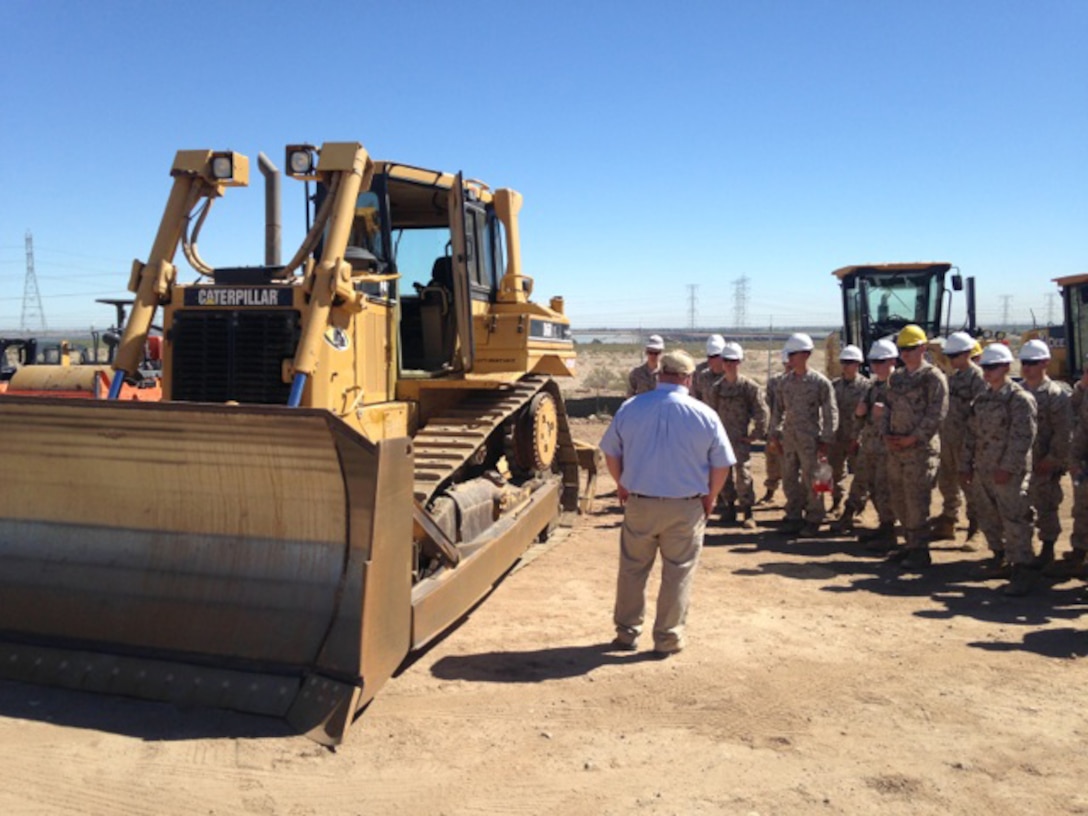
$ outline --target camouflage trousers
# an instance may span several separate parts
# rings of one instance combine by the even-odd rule
[[[907,548],[927,547],[929,538],[928,527],[931,496],[935,485],[939,462],[939,451],[934,447],[917,444],[905,450],[891,450],[886,448],[886,462],[887,478],[895,516],[905,530]]]
[[[764,483],[764,487],[771,491],[776,490],[781,483],[782,479],[782,454],[765,447],[765,454],[766,476]]]
[[[867,501],[871,499],[877,512],[880,524],[895,524],[895,514],[892,503],[887,472],[887,453],[881,440],[877,438],[873,440],[864,441],[858,453],[854,470],[854,474],[845,506],[856,514],[862,512]]]
[[[937,485],[942,497],[942,507],[941,516],[958,521],[960,505],[966,504],[966,513],[968,520],[978,520],[977,501],[971,488],[962,488],[960,477],[961,452],[958,438],[950,437],[941,448]]]
[[[1088,551],[1088,478],[1078,483],[1074,481],[1073,494],[1074,501],[1073,512],[1073,528],[1071,536],[1071,544],[1074,550]]]
[[[814,436],[791,433],[787,431],[782,438],[783,450],[782,464],[783,470],[783,486],[786,497],[785,517],[789,520],[798,520],[803,517],[805,522],[818,525],[823,522],[826,513],[824,494],[815,492],[813,488],[818,460],[818,439]]]
[[[990,549],[996,552],[1004,551],[1006,560],[1012,564],[1028,564],[1033,560],[1031,510],[1028,494],[1028,474],[1024,472],[1016,473],[1003,485],[996,484],[993,479],[993,467],[975,469],[973,485],[978,502],[979,524]]]
[[[850,453],[850,442],[836,442],[829,446],[828,461],[832,469],[832,503],[838,505],[842,500],[845,493],[845,482],[847,473],[854,473],[856,478],[858,452]]]
[[[1063,497],[1063,492],[1061,484],[1062,472],[1052,472],[1045,474],[1031,473],[1028,489],[1028,499],[1035,516],[1035,526],[1039,533],[1040,540],[1044,542],[1055,542],[1061,533],[1061,524],[1059,518],[1059,510]]]
[[[737,463],[731,467],[722,495],[727,503],[735,503],[741,508],[751,508],[755,503],[755,495],[750,463],[751,453],[751,447],[749,443],[743,442],[734,442],[733,447]]]

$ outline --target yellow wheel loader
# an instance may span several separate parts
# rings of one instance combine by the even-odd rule
[[[112,366],[111,398],[137,372],[154,315],[162,308],[162,402],[83,401],[5,396],[0,413],[7,428],[0,509],[0,675],[17,680],[280,716],[318,741],[333,745],[405,658],[461,618],[560,517],[590,500],[600,452],[573,442],[555,377],[571,374],[575,356],[561,297],[544,306],[530,300],[534,281],[520,270],[517,193],[453,175],[371,158],[359,143],[289,146],[286,173],[306,183],[308,233],[293,258],[281,266],[274,240],[261,267],[213,268],[200,256],[196,241],[212,203],[230,187],[248,184],[249,159],[235,152],[180,151],[172,168],[173,186],[149,259],[133,265],[129,288],[136,295]],[[193,284],[179,283],[174,259],[179,247],[200,278]]]
[[[920,325],[930,340],[930,354],[941,368],[948,371],[948,364],[942,353],[943,335],[951,331],[951,312],[953,293],[966,289],[966,319],[962,329],[975,336],[980,335],[975,319],[975,282],[973,277],[963,278],[958,269],[948,262],[911,262],[856,265],[839,268],[832,273],[839,281],[842,292],[843,330],[830,334],[825,342],[826,370],[829,377],[841,376],[840,350],[847,344],[857,345],[866,356],[872,343],[880,338],[893,337],[908,324]],[[946,277],[951,270],[951,291],[946,286]],[[868,365],[863,363],[862,369],[868,372]]]

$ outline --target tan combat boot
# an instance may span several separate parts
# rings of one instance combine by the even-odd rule
[[[1082,549],[1074,548],[1064,554],[1061,559],[1050,564],[1043,569],[1042,574],[1049,577],[1067,578],[1083,576],[1085,569],[1085,562],[1088,551]]]
[[[954,540],[956,536],[955,529],[955,519],[947,516],[940,516],[932,521],[930,535],[932,541],[950,540]]]

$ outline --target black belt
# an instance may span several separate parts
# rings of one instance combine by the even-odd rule
[[[703,498],[701,497],[705,494],[698,494],[682,497],[669,497],[653,496],[631,492],[628,495],[642,499],[661,500],[675,500],[686,501]]]

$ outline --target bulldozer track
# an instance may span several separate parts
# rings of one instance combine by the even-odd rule
[[[563,477],[564,507],[568,506],[569,497],[573,495],[576,504],[578,493],[578,465],[565,408],[557,386],[549,377],[529,376],[506,388],[475,392],[456,406],[431,419],[414,438],[415,467],[414,472],[414,497],[424,506],[476,453],[503,424],[542,390],[550,391],[557,399],[559,448],[556,460]]]

